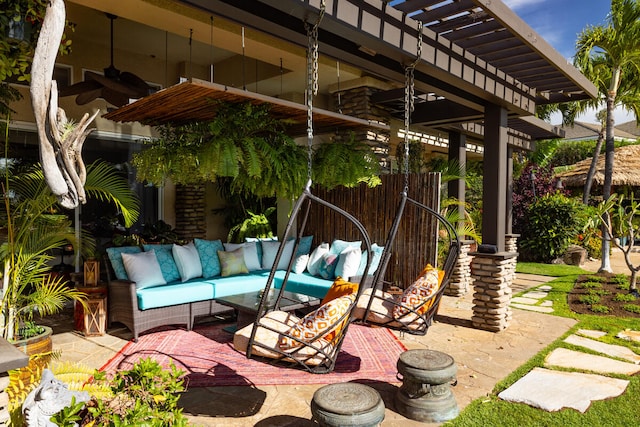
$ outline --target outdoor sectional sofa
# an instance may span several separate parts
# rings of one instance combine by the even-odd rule
[[[156,327],[168,325],[186,325],[188,331],[192,328],[197,317],[214,315],[230,311],[229,307],[216,302],[216,298],[264,289],[280,242],[274,240],[249,242],[242,244],[224,244],[218,240],[195,239],[188,245],[151,245],[107,248],[108,272],[108,321],[122,323],[132,332],[136,342],[140,333]],[[347,273],[346,278],[353,276],[359,268],[340,254],[347,246],[359,248],[360,242],[335,242],[330,246],[324,243],[311,253],[312,235],[301,238],[295,255],[294,266],[287,281],[286,290],[319,298],[323,298],[333,282],[336,273]],[[273,285],[280,289],[286,273],[287,263],[293,253],[293,240],[286,243]],[[319,273],[322,266],[324,277]]]

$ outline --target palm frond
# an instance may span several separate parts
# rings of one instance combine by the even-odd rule
[[[140,211],[140,203],[136,194],[129,185],[127,180],[120,175],[114,167],[105,162],[97,161],[87,167],[87,175],[85,189],[89,197],[95,198],[99,200],[106,201],[115,205],[121,213],[124,219],[126,227],[130,227],[138,218]]]

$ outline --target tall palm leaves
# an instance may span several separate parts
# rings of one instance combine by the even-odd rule
[[[590,26],[583,30],[579,36],[576,44],[577,50],[574,61],[577,67],[590,79],[595,83],[606,102],[605,177],[603,188],[603,198],[608,199],[611,193],[614,145],[614,122],[613,111],[616,106],[618,93],[622,87],[626,94],[637,97],[638,93],[637,85],[640,74],[640,4],[635,0],[612,0],[610,13],[605,26]],[[609,256],[609,243],[606,225],[603,229],[604,242],[603,240],[601,271],[611,271]],[[637,107],[640,101],[636,100],[632,105],[633,112],[640,111]]]
[[[5,210],[0,211],[0,229],[3,233],[0,248],[0,260],[3,266],[0,294],[0,336],[9,340],[13,339],[21,322],[36,312],[42,315],[52,314],[62,309],[65,302],[70,299],[82,300],[84,294],[66,285],[62,278],[50,274],[53,251],[70,243],[77,249],[79,243],[67,215],[59,214],[57,200],[45,182],[43,172],[38,166],[26,172],[9,176],[8,170],[3,188]],[[124,178],[118,175],[112,167],[103,163],[89,165],[86,190],[88,194],[98,199],[115,203],[122,213],[126,223],[130,225],[138,218],[139,202]],[[85,238],[81,247],[90,254],[94,246],[91,239]]]

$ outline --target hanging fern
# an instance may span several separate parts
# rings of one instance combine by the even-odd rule
[[[284,122],[271,117],[268,106],[256,106],[249,103],[241,104],[216,103],[217,115],[212,121],[204,123],[194,123],[178,126],[164,126],[159,129],[160,137],[146,142],[148,147],[140,153],[134,155],[133,162],[138,171],[137,179],[161,186],[167,178],[178,184],[193,184],[216,181],[222,178],[232,178],[231,189],[238,194],[265,197],[277,196],[292,199],[299,195],[307,180],[307,158],[306,148],[298,145],[286,134]],[[377,160],[366,144],[356,142],[352,140],[346,143],[322,145],[315,154],[314,181],[331,188],[339,185],[354,186],[363,181],[371,185],[379,185]]]
[[[380,184],[379,174],[380,168],[379,163],[368,145],[362,142],[356,141],[353,136],[349,141],[342,143],[321,144],[315,151],[313,161],[313,181],[329,189],[342,185],[348,187],[354,187],[363,181],[372,187]]]

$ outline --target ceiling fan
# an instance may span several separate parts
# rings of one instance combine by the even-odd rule
[[[110,20],[110,66],[104,69],[104,75],[89,71],[86,71],[84,76],[85,80],[61,89],[60,94],[61,97],[76,95],[76,104],[83,105],[101,97],[113,105],[119,107],[127,104],[131,98],[140,98],[149,94],[151,88],[144,80],[132,73],[118,70],[113,64],[114,51],[113,50],[113,30],[114,20],[118,17],[108,13],[106,15]]]

